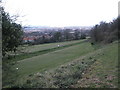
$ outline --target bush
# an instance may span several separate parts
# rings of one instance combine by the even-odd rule
[[[119,21],[120,17],[119,17],[115,20],[114,20],[111,22],[110,23],[102,22],[98,25],[95,25],[91,30],[91,42],[97,42],[112,43],[114,41],[119,39],[118,33],[119,35],[120,31],[118,31],[118,27],[119,25],[118,24],[120,23],[120,19]]]

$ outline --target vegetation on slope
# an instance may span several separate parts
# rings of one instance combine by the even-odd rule
[[[78,83],[74,86],[77,87],[82,87],[97,88],[118,88],[119,85],[118,84],[119,77],[118,76],[118,63],[119,65],[118,60],[118,43],[113,43],[111,44],[104,47],[106,48],[102,49],[101,55],[96,56],[95,54],[95,56],[97,59],[97,61],[92,65],[91,66],[88,70],[86,70],[84,75],[82,79],[78,80]]]
[[[76,45],[66,48],[58,50],[51,52],[41,55],[35,56],[31,58],[24,59],[20,61],[16,64],[17,65],[15,66],[19,68],[18,72],[20,75],[24,75],[37,72],[40,71],[45,71],[43,70],[54,68],[58,66],[73,60],[81,56],[91,52],[95,50],[94,49],[89,42],[83,42],[85,43],[81,43],[77,45]],[[87,47],[89,48],[86,48]]]
[[[104,48],[94,49],[96,50],[90,53],[87,53],[76,59],[75,59],[72,61],[55,68],[42,72],[38,72],[34,74],[30,74],[25,76],[17,81],[16,84],[7,87],[11,87],[28,88],[76,88],[80,87],[95,88],[99,87],[102,88],[118,88],[118,50],[118,44],[116,41],[115,43],[109,44],[103,47]]]
[[[6,60],[19,61],[24,59],[29,58],[36,56],[37,56],[48,53],[58,50],[67,48],[71,46],[77,45],[81,43],[85,42],[85,40],[79,40],[75,41],[64,42],[58,43],[53,43],[49,44],[41,45],[30,46],[26,47],[26,50],[20,50],[22,51],[21,55],[18,51],[18,55],[15,56],[13,55],[14,56],[10,55],[10,56],[3,59],[4,60],[5,59]],[[29,52],[28,50],[29,48]]]

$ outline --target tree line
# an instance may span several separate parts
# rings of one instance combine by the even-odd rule
[[[111,22],[107,23],[102,21],[103,22],[99,22],[101,23],[96,25],[91,29],[90,37],[91,35],[91,42],[94,43],[101,43],[99,42],[106,43],[112,43],[114,41],[119,39],[120,37],[120,30],[117,29],[120,27],[120,17],[118,17],[118,18],[114,20]]]

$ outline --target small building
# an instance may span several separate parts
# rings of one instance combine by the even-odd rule
[[[24,43],[30,42],[34,42],[36,38],[34,37],[24,37],[23,40]]]

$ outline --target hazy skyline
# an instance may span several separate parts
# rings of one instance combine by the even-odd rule
[[[22,24],[23,25],[43,26],[59,27],[68,26],[89,26],[97,24],[101,21],[105,21],[109,22],[118,17],[118,1],[120,0],[6,0],[2,3],[5,7],[5,11],[9,12],[11,14],[9,15],[14,15],[18,14],[24,17],[20,17],[19,20]]]

